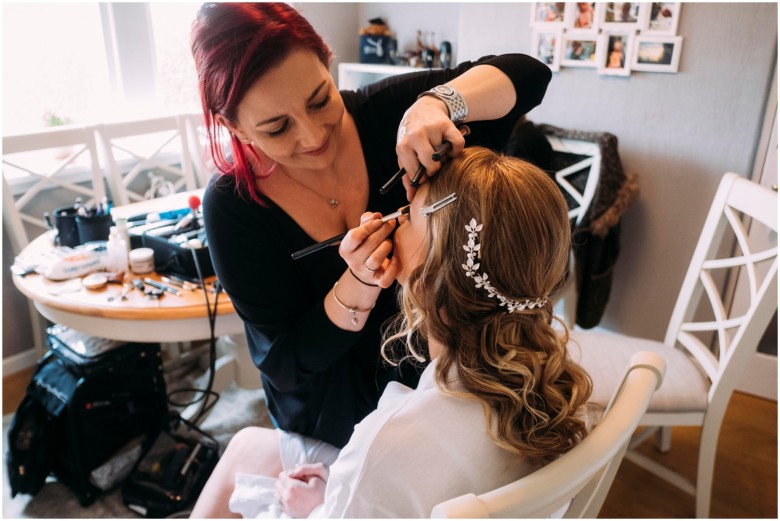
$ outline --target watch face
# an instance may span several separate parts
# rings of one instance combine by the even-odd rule
[[[444,85],[440,85],[433,88],[438,93],[444,96],[453,96],[454,94],[454,90],[452,87]]]

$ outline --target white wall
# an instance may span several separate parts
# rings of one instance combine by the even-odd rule
[[[777,6],[773,3],[683,3],[678,33],[684,37],[679,74],[636,72],[627,78],[598,76],[593,70],[564,69],[554,74],[543,104],[529,113],[530,120],[574,129],[611,132],[619,138],[619,151],[625,168],[640,175],[640,196],[623,221],[621,254],[616,269],[611,298],[601,325],[628,334],[662,339],[681,283],[721,175],[730,170],[750,176],[776,54],[777,40]],[[412,46],[417,29],[431,30],[453,41],[458,61],[507,52],[531,52],[530,3],[363,3],[358,5],[359,27],[373,17],[382,16],[398,36],[400,50]],[[356,48],[350,61],[358,61]]]

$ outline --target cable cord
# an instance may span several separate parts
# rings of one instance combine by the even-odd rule
[[[215,296],[213,310],[210,304],[206,285],[195,248],[191,248],[198,278],[204,293],[210,329],[209,348],[209,378],[205,389],[189,388],[184,388],[171,391],[168,395],[168,402],[172,405],[182,407],[186,407],[201,402],[201,407],[197,414],[190,420],[192,424],[198,425],[200,421],[209,410],[215,405],[219,398],[219,394],[212,390],[215,375],[216,355],[216,346],[215,325],[219,295],[221,291],[221,287],[218,280],[214,282]],[[185,392],[192,392],[201,394],[187,403],[173,401],[173,396]],[[213,397],[213,400],[209,402],[209,397]]]

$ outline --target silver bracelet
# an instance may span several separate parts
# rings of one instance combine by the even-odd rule
[[[453,88],[447,85],[439,85],[431,89],[420,94],[417,99],[426,96],[433,96],[444,102],[448,109],[451,121],[456,125],[462,124],[466,119],[468,115],[468,108],[465,100],[461,94]]]
[[[335,282],[332,290],[332,294],[335,301],[338,305],[349,313],[351,317],[351,321],[353,325],[357,325],[359,321],[357,314],[360,313],[368,313],[374,308],[375,304],[370,307],[372,308],[364,309],[360,309],[354,306],[347,306],[339,300],[336,294],[336,288],[339,281]]]

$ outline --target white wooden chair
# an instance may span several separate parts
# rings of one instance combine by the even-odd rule
[[[594,380],[594,401],[604,403],[620,372],[621,365],[636,351],[653,351],[663,356],[670,365],[664,388],[654,396],[640,425],[651,427],[639,431],[632,442],[631,450],[655,433],[659,450],[669,450],[671,426],[701,426],[696,483],[632,450],[627,451],[627,458],[695,496],[696,517],[708,517],[716,450],[722,420],[731,395],[745,366],[756,350],[758,343],[777,307],[777,233],[778,199],[775,192],[729,172],[723,178],[716,194],[685,278],[663,342],[593,331],[575,331],[571,339],[580,346],[582,364]],[[730,308],[721,295],[725,275],[746,277],[749,283],[744,285],[749,294],[742,309]],[[752,219],[750,225],[766,231],[770,246],[753,247],[748,241],[746,221]],[[729,229],[736,243],[723,243]],[[734,254],[722,254],[724,244],[733,247]]]
[[[81,197],[84,205],[91,206],[105,197],[105,188],[93,131],[87,127],[69,127],[54,128],[33,134],[3,136],[2,161],[3,216],[4,233],[8,233],[14,255],[18,255],[30,240],[48,229],[42,215],[46,212],[53,214],[54,207],[73,203],[76,197]],[[42,351],[45,323],[30,301],[29,309],[35,346],[38,351]],[[43,197],[52,193],[51,188],[59,189],[56,197]],[[14,192],[21,192],[17,198]],[[60,203],[52,203],[59,199]]]
[[[164,177],[172,183],[174,191],[193,190],[197,188],[195,178],[187,128],[183,117],[173,115],[162,117],[134,121],[100,124],[95,128],[103,154],[102,160],[105,166],[107,179],[115,206],[143,200],[149,187],[147,181],[139,176],[150,172]]]
[[[555,152],[584,156],[583,159],[555,172],[555,180],[573,203],[569,211],[569,218],[575,227],[582,222],[589,208],[599,182],[601,162],[601,152],[597,143],[548,135],[547,139]],[[576,277],[576,261],[573,250],[570,254],[570,275],[559,292],[555,312],[564,319],[568,327],[573,327],[576,321],[576,311],[578,295]],[[580,176],[587,169],[586,181],[583,187],[579,187],[571,182],[571,177]]]
[[[595,518],[599,512],[623,457],[631,437],[643,415],[654,391],[661,386],[666,368],[664,360],[655,353],[636,353],[621,376],[622,380],[615,390],[614,399],[599,423],[578,446],[536,472],[498,489],[479,495],[469,494],[443,502],[433,508],[431,517],[468,518],[542,518],[561,513],[567,518]]]
[[[30,239],[48,229],[43,218],[44,211],[52,212],[54,208],[41,206],[42,195],[52,188],[60,188],[61,197],[72,197],[62,204],[72,204],[76,197],[81,197],[83,205],[93,205],[105,196],[105,188],[93,132],[89,127],[62,127],[32,134],[4,136],[2,153],[3,189],[3,212],[6,229],[10,235],[12,245],[16,254],[29,243]],[[17,199],[13,193],[18,185],[22,185],[21,194]],[[48,203],[54,198],[45,198]]]
[[[195,173],[199,186],[205,188],[208,184],[209,179],[218,171],[214,164],[209,143],[203,114],[199,112],[186,114],[181,115],[188,130],[188,135]],[[221,126],[219,138],[220,145],[225,151],[228,148],[230,139],[229,133]]]

